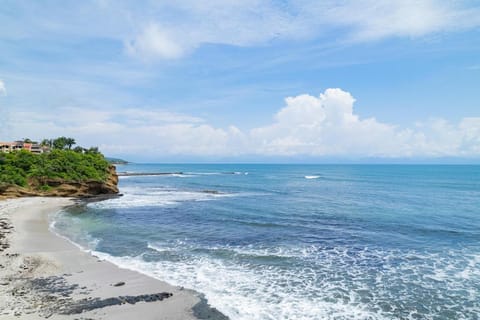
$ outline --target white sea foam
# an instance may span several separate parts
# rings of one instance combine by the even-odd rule
[[[210,250],[230,250],[235,254],[256,257],[266,256],[295,257],[314,264],[298,268],[284,268],[274,265],[253,265],[249,263],[239,263],[240,259],[224,260],[207,256],[183,255],[199,247],[184,240],[166,244],[149,244],[149,248],[159,252],[178,253],[181,261],[168,261],[146,262],[141,257],[114,257],[103,254],[104,258],[123,267],[134,269],[154,277],[174,284],[192,288],[206,294],[209,302],[232,319],[360,319],[435,318],[439,313],[439,303],[449,304],[448,310],[460,319],[466,319],[480,312],[480,307],[475,288],[480,278],[477,272],[473,283],[460,280],[454,271],[466,264],[471,272],[480,268],[478,256],[465,256],[463,262],[448,256],[411,252],[371,250],[366,249],[355,252],[347,248],[324,248],[309,246],[302,248],[286,247],[274,248],[238,247],[206,248]],[[416,299],[422,299],[422,305],[417,304]],[[381,305],[390,307],[382,310]],[[446,289],[449,295],[442,295]]]
[[[302,319],[336,319],[340,320],[379,319],[398,319],[435,318],[439,311],[438,304],[443,302],[457,319],[468,319],[480,312],[480,303],[477,298],[480,275],[480,255],[467,254],[457,251],[448,254],[390,251],[368,249],[354,250],[345,247],[329,248],[314,246],[292,247],[238,246],[203,247],[195,243],[177,240],[165,243],[148,243],[148,248],[160,253],[176,254],[179,258],[174,261],[144,261],[143,255],[118,257],[81,247],[85,251],[124,268],[135,270],[172,284],[194,289],[205,294],[210,303],[233,320]],[[276,265],[253,265],[243,260],[243,256],[292,258],[307,262],[303,267],[286,269]],[[194,255],[197,249],[230,251],[239,259],[226,259],[214,258],[215,255]],[[421,308],[428,308],[421,313],[417,310],[416,299],[423,299]],[[381,309],[380,305],[389,305],[388,309]],[[457,301],[465,301],[461,306]]]
[[[195,175],[190,174],[186,174],[172,173],[174,174],[170,174],[169,176],[178,177],[182,178],[195,177]]]
[[[238,175],[247,175],[250,173],[246,172],[236,171],[230,172],[226,172],[226,171],[224,172],[185,172],[185,174],[192,175],[192,176],[199,175]]]
[[[221,175],[224,173],[220,172],[186,172],[186,174],[195,175]]]
[[[152,177],[156,178],[169,177],[176,177],[185,178],[190,177],[194,177],[196,176],[192,174],[176,173],[165,173],[159,174],[151,173],[153,174],[143,173],[145,174],[137,175],[132,175],[127,177]]]
[[[170,283],[194,289],[205,294],[210,303],[233,320],[302,319],[352,320],[369,319],[428,319],[441,318],[442,312],[448,311],[454,319],[474,319],[480,312],[480,302],[477,297],[480,283],[480,255],[456,250],[441,253],[344,247],[247,245],[210,247],[186,240],[147,244],[148,248],[157,252],[161,258],[165,254],[177,257],[171,260],[145,261],[143,255],[118,257],[84,248],[95,248],[95,242],[86,245],[83,249],[124,268],[135,270]],[[274,264],[261,262],[276,257]],[[289,263],[287,268],[279,259],[288,259]],[[77,220],[73,220],[74,231],[80,231],[75,226]],[[290,261],[298,262],[298,267],[293,267]],[[164,187],[163,191],[180,191]]]
[[[361,305],[347,305],[340,301],[334,302],[323,301],[310,295],[305,295],[304,288],[297,288],[298,273],[283,273],[276,269],[252,270],[246,266],[226,264],[222,261],[203,258],[175,263],[161,261],[157,262],[145,262],[141,256],[133,257],[115,257],[99,252],[92,252],[97,256],[122,267],[132,269],[176,285],[180,285],[195,289],[205,294],[210,303],[233,320],[294,319],[385,319],[381,316],[364,309]],[[303,285],[315,285],[310,281],[306,281]]]
[[[165,246],[163,247],[159,247],[154,245],[150,243],[148,243],[147,246],[148,248],[161,253],[163,252],[167,252],[173,250],[174,250],[174,248]]]
[[[317,179],[321,176],[315,175],[307,175],[306,174],[305,179]]]
[[[193,191],[159,187],[157,188],[124,188],[120,191],[125,194],[121,197],[110,199],[104,201],[91,203],[87,206],[94,208],[124,208],[150,206],[174,206],[183,202],[194,201],[209,201],[224,197],[230,197],[237,196],[237,194],[205,191]]]
[[[211,246],[207,247],[181,240],[178,240],[172,243],[161,243],[163,244],[148,243],[147,247],[158,252],[171,252],[179,250],[180,247],[182,251],[186,250],[190,251],[203,249],[215,251],[216,250],[227,251],[234,255],[240,256],[261,257],[299,258],[307,258],[313,255],[316,251],[320,250],[315,246],[288,247],[282,246],[273,247],[249,245],[243,246],[234,246],[226,245],[221,247],[215,246]]]

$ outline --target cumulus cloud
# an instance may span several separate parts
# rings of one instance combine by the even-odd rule
[[[144,110],[134,109],[101,111],[76,108],[66,108],[54,114],[27,112],[15,112],[12,121],[15,125],[16,136],[49,137],[68,134],[77,137],[77,141],[86,145],[95,145],[100,141],[102,150],[107,153],[135,158],[140,154],[147,155],[154,160],[167,156],[231,157],[242,156],[254,156],[284,157],[295,156],[322,157],[326,156],[347,157],[379,157],[383,158],[408,157],[480,157],[480,117],[463,118],[459,123],[454,124],[442,119],[430,119],[409,128],[402,128],[393,124],[384,123],[374,118],[362,118],[354,109],[355,100],[350,93],[338,88],[331,88],[316,96],[305,94],[285,98],[285,105],[274,115],[272,123],[247,131],[243,131],[237,127],[218,128],[197,117],[169,112],[165,110]]]
[[[359,120],[358,116],[353,113],[353,104],[355,100],[351,94],[340,89],[328,89],[317,97],[305,94],[294,97],[285,98],[286,106],[275,115],[275,122],[270,125],[252,130],[251,135],[254,141],[262,141],[258,149],[259,153],[293,155],[297,154],[318,155],[324,155],[354,153],[367,134],[370,140],[381,132],[391,130],[390,126],[379,123],[374,119]]]
[[[328,89],[317,97],[309,95],[301,95],[294,97],[290,97],[285,100],[286,106],[277,113],[273,124],[252,130],[251,135],[252,140],[258,142],[256,152],[261,154],[280,155],[341,156],[376,157],[437,157],[480,156],[479,150],[480,144],[480,118],[465,118],[459,123],[455,125],[441,119],[433,119],[417,125],[415,128],[401,128],[393,124],[383,123],[373,118],[362,119],[353,109],[355,99],[349,93],[339,89]]]
[[[6,87],[4,81],[0,80],[0,96],[3,95],[3,96],[7,95],[7,92]]]

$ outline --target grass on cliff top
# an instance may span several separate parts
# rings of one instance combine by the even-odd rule
[[[24,150],[11,153],[0,154],[0,186],[12,185],[27,186],[32,182],[38,185],[45,185],[46,181],[50,179],[62,179],[68,182],[79,182],[87,180],[105,181],[108,175],[108,171],[109,163],[100,152],[81,152],[70,150],[61,150],[55,149],[48,153],[38,154],[34,154]]]

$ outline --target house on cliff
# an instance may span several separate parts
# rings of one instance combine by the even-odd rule
[[[29,151],[33,153],[40,154],[49,151],[49,148],[47,147],[42,146],[35,142],[28,143],[23,141],[15,141],[13,142],[0,142],[0,152],[3,153],[8,153],[20,150],[25,150]]]

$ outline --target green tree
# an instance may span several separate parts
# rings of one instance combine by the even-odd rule
[[[57,137],[59,138],[53,139],[52,145],[53,143],[53,148],[55,149],[64,150],[67,145],[67,138],[63,136],[61,137]]]
[[[64,143],[64,136],[53,140],[45,139],[41,143],[48,146],[52,142],[53,147],[50,153],[34,154],[25,150],[21,150],[11,153],[0,154],[0,187],[11,185],[15,185],[33,188],[52,188],[48,184],[56,179],[60,179],[69,182],[90,180],[101,181],[105,181],[109,173],[109,163],[99,151],[97,147],[92,147],[87,150],[79,146],[76,147],[72,150],[68,149],[68,145]]]
[[[73,151],[78,153],[82,153],[86,150],[84,148],[80,146],[76,146],[73,150]]]
[[[85,153],[90,154],[99,154],[99,150],[98,147],[90,147],[89,149],[85,151]]]
[[[55,149],[59,149],[61,150],[65,149],[69,149],[69,151],[72,147],[72,146],[76,144],[75,139],[67,137],[62,136],[52,140],[54,141],[52,142],[54,150]]]
[[[43,139],[41,142],[41,146],[50,147],[50,149],[53,145],[53,140],[51,139]]]
[[[75,139],[71,138],[66,138],[65,141],[66,145],[68,148],[70,150],[72,146],[76,144]]]

